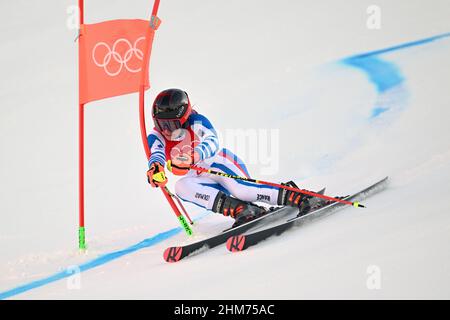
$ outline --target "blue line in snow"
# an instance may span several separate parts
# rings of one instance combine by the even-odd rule
[[[395,63],[384,60],[379,57],[379,55],[390,52],[415,46],[426,44],[450,36],[450,33],[443,34],[420,40],[407,43],[384,49],[369,52],[349,57],[341,60],[343,63],[359,69],[365,72],[370,81],[374,84],[379,94],[383,93],[390,89],[395,87],[403,83],[405,79],[397,65]],[[375,106],[372,110],[370,119],[376,118],[381,114],[389,110],[389,107],[379,106]]]
[[[383,60],[376,56],[367,56],[361,57],[353,57],[343,60],[343,62],[354,67],[361,69],[366,73],[370,80],[376,87],[378,92],[382,93],[400,84],[404,81],[404,77],[399,69],[394,63]]]
[[[448,37],[450,37],[450,32],[449,32],[447,33],[446,33],[427,38],[415,41],[410,42],[395,46],[383,49],[368,52],[350,57],[350,59],[355,58],[364,58],[370,56],[377,55],[393,51],[395,51],[415,46],[421,45]]]
[[[92,260],[77,266],[78,268],[77,272],[83,272],[107,263],[126,255],[134,252],[157,244],[181,232],[182,228],[180,226],[158,234],[150,238],[148,238],[138,243],[127,248],[102,255]],[[0,300],[8,298],[25,292],[51,283],[71,276],[75,273],[74,268],[69,269],[62,271],[48,277],[38,280],[29,283],[4,292],[0,292]],[[194,220],[196,221],[206,216],[210,211],[206,211],[195,219]]]
[[[389,110],[389,108],[385,107],[376,107],[372,109],[372,113],[370,118],[374,118],[379,116],[380,114],[385,112]]]

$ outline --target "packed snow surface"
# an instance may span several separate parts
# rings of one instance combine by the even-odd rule
[[[72,14],[74,1],[18,1],[0,3],[1,28],[0,143],[2,154],[0,158],[0,297],[20,299],[84,299],[88,298],[161,299],[263,299],[360,298],[364,299],[421,298],[450,298],[450,99],[450,7],[448,0],[422,1],[378,1],[382,28],[374,30],[367,28],[369,0],[333,1],[161,1],[159,15],[163,22],[155,39],[151,64],[151,88],[145,95],[149,105],[158,92],[171,86],[186,89],[198,111],[208,116],[220,134],[222,144],[236,151],[247,163],[252,177],[277,182],[295,180],[301,187],[314,190],[326,186],[328,195],[349,194],[387,175],[391,181],[386,190],[364,201],[366,209],[350,208],[268,240],[242,253],[230,254],[224,246],[170,265],[162,260],[164,248],[197,240],[229,227],[231,220],[189,204],[185,205],[196,219],[194,239],[188,239],[178,228],[178,223],[160,191],[151,189],[146,181],[147,165],[140,139],[137,94],[103,100],[86,105],[86,222],[88,251],[81,255],[77,250],[78,197],[77,146],[77,46]],[[148,18],[152,1],[136,0],[131,6],[122,1],[86,1],[86,23],[119,18]],[[170,188],[177,178],[170,176]]]

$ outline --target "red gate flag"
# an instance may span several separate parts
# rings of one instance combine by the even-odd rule
[[[151,20],[130,19],[114,20],[93,24],[83,24],[80,29],[80,50],[79,54],[80,72],[79,94],[80,104],[84,104],[88,102],[139,91],[140,85],[144,85],[145,89],[149,89],[149,77],[148,65],[154,34],[160,24],[160,20],[153,15]]]

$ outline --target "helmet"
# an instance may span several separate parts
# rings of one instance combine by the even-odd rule
[[[192,112],[192,108],[187,94],[185,91],[178,89],[168,89],[159,93],[155,99],[152,109],[152,115],[154,123],[157,129],[161,131],[166,130],[172,132],[177,129],[186,127],[187,121]]]

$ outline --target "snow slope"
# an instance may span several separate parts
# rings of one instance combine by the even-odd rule
[[[241,254],[229,254],[224,246],[171,266],[162,261],[163,248],[187,241],[159,191],[149,190],[145,177],[146,163],[140,140],[136,94],[89,104],[86,111],[86,220],[89,251],[81,256],[77,251],[77,78],[75,32],[67,27],[69,1],[53,1],[45,4],[46,13],[39,9],[40,2],[20,1],[0,4],[2,48],[0,91],[0,143],[2,154],[0,161],[0,297],[27,299],[134,298],[147,299],[201,299],[406,298],[450,298],[450,202],[447,197],[450,190],[449,88],[450,78],[450,7],[447,1],[433,1],[433,6],[422,1],[378,1],[383,14],[381,30],[366,29],[367,9],[371,1],[280,1],[268,4],[257,1],[162,1],[159,14],[164,21],[156,37],[151,65],[152,88],[147,94],[148,102],[165,87],[185,87],[199,111],[209,116],[227,145],[233,142],[227,137],[243,128],[275,133],[279,138],[272,145],[271,163],[267,163],[264,153],[249,147],[238,154],[249,163],[250,172],[257,178],[279,181],[294,179],[309,189],[325,186],[330,195],[352,192],[385,175],[392,177],[388,190],[366,201],[367,210],[350,209],[267,241]],[[152,3],[140,0],[128,6],[122,1],[86,1],[87,22],[126,17],[146,18]],[[199,238],[227,227],[230,220],[187,205],[198,221],[195,232]],[[367,287],[371,265],[380,270],[381,288],[372,291]],[[410,43],[437,35],[448,35],[428,42]],[[74,279],[66,277],[80,267],[84,271]],[[407,43],[411,44],[379,52],[375,51]],[[24,285],[23,290],[6,291]]]

